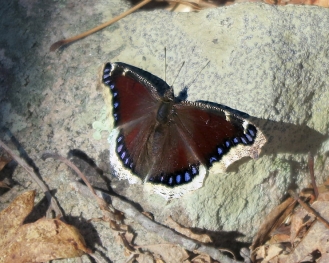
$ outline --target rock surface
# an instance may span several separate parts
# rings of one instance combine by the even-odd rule
[[[329,77],[329,47],[327,39],[329,32],[329,10],[317,7],[301,6],[278,7],[261,4],[241,4],[194,13],[171,13],[164,11],[138,12],[95,34],[54,53],[49,52],[50,45],[57,40],[70,37],[86,30],[119,14],[129,8],[123,1],[45,1],[21,0],[0,3],[0,32],[0,116],[1,136],[11,148],[15,149],[15,144],[9,140],[9,134],[13,135],[38,168],[43,179],[55,193],[70,222],[80,228],[90,247],[102,250],[114,262],[125,262],[122,249],[115,241],[114,235],[105,224],[98,222],[89,223],[85,220],[100,216],[97,207],[70,189],[69,182],[76,178],[66,166],[53,160],[43,161],[39,158],[44,151],[55,151],[63,155],[74,148],[83,151],[103,169],[114,190],[141,205],[144,210],[153,213],[157,221],[162,222],[170,215],[177,221],[186,226],[205,229],[220,237],[229,237],[232,244],[250,242],[263,218],[282,198],[288,188],[304,188],[310,181],[307,165],[307,155],[310,150],[316,157],[316,175],[319,184],[327,177],[328,171]],[[203,100],[223,104],[253,116],[253,120],[269,139],[258,160],[244,159],[235,163],[224,173],[217,171],[215,167],[209,171],[204,187],[179,199],[166,202],[162,197],[145,193],[143,187],[116,180],[110,173],[107,138],[112,124],[107,115],[107,107],[101,94],[97,89],[100,65],[108,61],[121,61],[144,69],[160,77],[164,78],[164,50],[165,46],[167,50],[167,81],[170,85],[177,76],[181,63],[185,61],[185,65],[174,83],[175,95],[188,86],[188,101]],[[17,192],[37,187],[19,166],[11,176],[17,183],[13,189],[1,196],[0,208],[4,208]],[[136,244],[163,242],[155,234],[149,233],[132,223],[138,234]],[[95,175],[93,179],[97,182],[102,180]]]

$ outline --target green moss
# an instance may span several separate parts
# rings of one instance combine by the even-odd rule
[[[325,167],[325,163],[327,158],[325,155],[322,155],[320,154],[316,156],[314,166],[314,170],[318,170],[323,171]]]
[[[92,126],[94,130],[93,137],[96,140],[100,140],[102,136],[101,135],[102,131],[106,131],[110,132],[112,130],[113,126],[109,117],[108,111],[106,106],[104,106],[101,110],[99,120],[93,122]]]
[[[272,163],[270,170],[272,171],[276,171],[277,170],[282,172],[289,173],[291,170],[291,165],[286,160],[279,158],[275,158],[275,159]]]

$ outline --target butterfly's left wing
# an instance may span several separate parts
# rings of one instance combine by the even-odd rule
[[[194,102],[184,102],[174,105],[175,110],[174,121],[178,128],[180,133],[184,138],[200,161],[202,163],[209,167],[215,162],[222,161],[226,167],[235,161],[243,157],[248,156],[253,158],[257,158],[261,148],[267,140],[260,130],[246,120],[238,116],[214,106],[211,106],[204,103]]]

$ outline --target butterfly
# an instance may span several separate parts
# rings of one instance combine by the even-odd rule
[[[222,162],[226,168],[233,162],[245,156],[258,157],[261,147],[265,144],[266,139],[262,132],[254,125],[238,115],[220,107],[201,102],[182,101],[174,96],[173,89],[164,81],[158,77],[139,68],[119,62],[114,63],[106,63],[102,70],[101,82],[105,87],[104,91],[112,106],[112,114],[114,121],[114,128],[109,137],[110,147],[110,162],[114,168],[116,176],[120,179],[128,179],[130,183],[144,183],[150,186],[153,190],[167,199],[179,197],[187,192],[195,190],[202,186],[208,169],[216,162]]]

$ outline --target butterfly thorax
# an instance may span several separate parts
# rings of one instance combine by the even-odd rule
[[[156,118],[158,123],[164,125],[168,123],[172,109],[173,103],[172,101],[161,101],[161,102],[158,109]]]
[[[149,141],[148,150],[149,154],[153,160],[156,160],[161,154],[161,153],[165,146],[166,137],[168,136],[168,131],[169,131],[168,127],[169,126],[172,119],[174,101],[166,96],[164,96],[159,104],[159,105],[156,116],[156,120],[157,120],[154,126],[154,129]]]
[[[159,102],[159,104],[156,117],[157,122],[161,123],[159,124],[164,124],[168,123],[170,114],[171,114],[172,107],[174,103],[174,96],[173,89],[171,86],[171,88],[167,90],[161,98]]]

